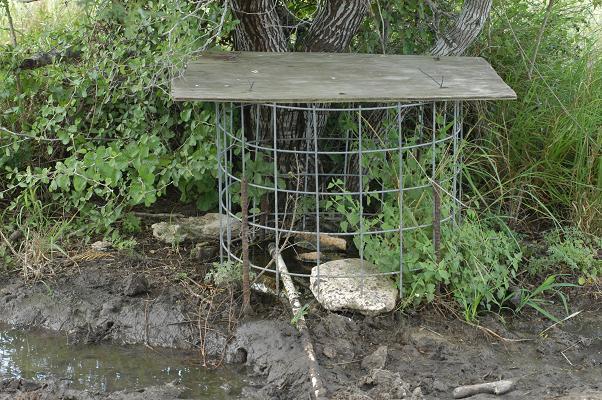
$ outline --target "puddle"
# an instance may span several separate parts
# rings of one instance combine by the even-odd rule
[[[49,378],[69,380],[73,389],[103,392],[111,392],[121,390],[130,390],[177,381],[190,389],[184,394],[188,397],[204,399],[235,399],[243,386],[242,372],[231,369],[208,370],[199,365],[198,356],[194,353],[163,349],[155,350],[141,346],[122,346],[107,344],[79,345],[68,345],[66,338],[42,332],[24,332],[0,325],[0,375],[38,380]],[[226,385],[232,389],[223,390]]]

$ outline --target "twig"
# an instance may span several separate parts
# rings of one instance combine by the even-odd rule
[[[539,335],[542,335],[549,330],[558,325],[578,315],[583,311],[581,310],[576,312],[575,312],[561,320],[554,323],[545,329],[540,332]]]
[[[131,214],[134,215],[141,217],[158,218],[185,218],[188,217],[184,215],[179,213],[152,213],[142,212],[132,211]]]
[[[541,43],[543,35],[555,0],[549,0],[542,25],[538,34],[536,45],[532,59],[530,65],[528,72],[528,79],[531,80],[532,78],[533,71],[536,60]]]
[[[441,83],[432,76],[420,68],[418,68],[420,72],[427,76],[428,77],[440,87],[438,88],[446,88],[443,86],[444,80],[444,76],[441,77]]]
[[[492,382],[473,385],[463,386],[457,387],[453,392],[453,396],[455,399],[459,399],[472,396],[478,394],[483,394],[481,393],[500,395],[507,393],[513,390],[515,385],[514,381],[510,380],[502,380],[500,381]]]
[[[312,342],[309,333],[309,329],[307,325],[302,311],[302,307],[298,293],[290,276],[286,265],[280,254],[276,245],[272,243],[267,247],[271,255],[275,260],[276,268],[280,273],[283,283],[284,288],[290,303],[293,315],[298,316],[296,325],[301,335],[301,340],[309,362],[309,372],[313,395],[317,399],[323,398],[326,394],[326,390],[323,384],[319,371],[319,367]]]
[[[5,10],[7,15],[8,22],[12,45],[16,48],[18,44],[17,42],[16,31],[14,26],[14,22],[12,18],[12,14],[11,14],[9,5],[8,0],[2,0],[4,5]]]

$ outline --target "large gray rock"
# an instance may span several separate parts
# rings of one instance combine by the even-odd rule
[[[174,220],[173,222],[160,222],[152,225],[153,231],[153,236],[169,244],[176,244],[188,241],[194,242],[211,241],[215,241],[219,240],[220,230],[220,220],[225,233],[229,224],[234,239],[240,235],[240,222],[223,214],[215,213],[209,213],[199,217],[192,217]]]
[[[392,280],[387,275],[371,276],[364,276],[363,283],[360,275],[362,271],[362,259],[344,259],[327,262],[319,265],[320,277],[318,285],[318,265],[311,270],[310,285],[312,292],[318,301],[327,309],[331,311],[350,310],[359,312],[365,315],[372,316],[391,311],[395,308],[398,291]],[[363,260],[363,270],[366,275],[380,272],[376,266]],[[327,276],[350,276],[355,275],[351,278],[336,278]]]

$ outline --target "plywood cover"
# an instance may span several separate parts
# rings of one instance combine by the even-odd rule
[[[287,103],[336,102],[385,102],[431,100],[477,100],[516,99],[516,94],[498,75],[484,59],[476,57],[446,57],[354,54],[229,52],[225,53],[204,53],[197,59],[189,63],[181,76],[175,78],[172,83],[172,95],[175,100],[188,100],[230,102],[264,102]]]

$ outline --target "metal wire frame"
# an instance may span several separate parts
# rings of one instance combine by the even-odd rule
[[[438,102],[398,103],[382,106],[350,105],[333,107],[321,105],[248,104],[218,103],[216,107],[217,152],[220,212],[233,220],[242,221],[235,200],[239,193],[242,175],[247,177],[248,187],[262,193],[270,202],[270,210],[258,210],[258,196],[251,199],[248,221],[253,241],[262,236],[279,245],[285,237],[300,234],[315,236],[317,277],[318,285],[321,278],[365,278],[371,276],[397,276],[401,296],[403,296],[403,273],[414,270],[404,265],[404,232],[432,228],[433,219],[408,224],[404,219],[404,210],[413,206],[407,199],[412,193],[426,193],[436,184],[449,206],[446,215],[442,215],[440,222],[459,224],[462,177],[461,156],[462,126],[462,102]],[[370,274],[363,268],[358,275],[320,275],[320,237],[324,235],[347,238],[359,238],[358,257],[364,261],[364,246],[366,236],[399,234],[399,268]],[[365,228],[365,221],[379,213],[374,208],[375,198],[382,203],[391,199],[396,196],[399,209],[399,226],[392,228]],[[343,215],[325,205],[329,199],[354,198],[359,206],[359,226],[347,232],[339,227]],[[220,226],[220,260],[242,262],[231,222]],[[387,182],[366,172],[366,161],[377,156],[384,160],[397,160],[397,181]],[[297,113],[305,121],[305,137],[287,137],[280,132],[283,128],[278,113]],[[269,175],[264,168],[262,178],[257,181],[248,177],[254,173],[246,163],[261,160],[270,165]],[[408,163],[413,160],[420,168],[419,183],[407,184],[408,168]],[[344,116],[356,124],[351,128],[336,129],[325,122],[340,119]],[[291,202],[313,205],[291,222]],[[369,114],[383,117],[376,129],[366,121]],[[251,263],[251,267],[259,271],[275,273],[278,283],[279,271]],[[289,272],[290,276],[309,277],[309,273]],[[282,160],[296,160],[296,169]],[[353,181],[359,181],[356,189],[349,185]],[[341,180],[344,184],[336,186],[331,183]],[[336,226],[325,231],[322,225]],[[430,151],[430,159],[423,159]],[[331,170],[324,171],[326,164]]]

